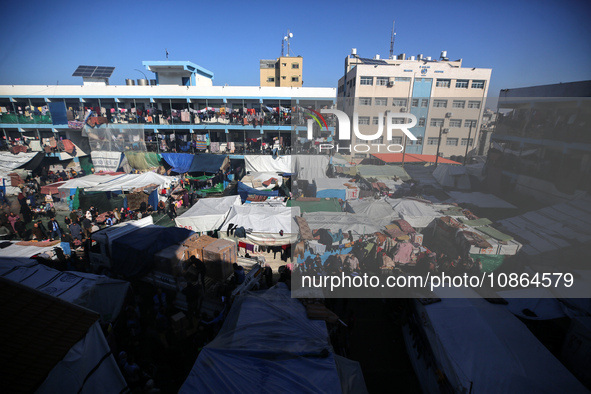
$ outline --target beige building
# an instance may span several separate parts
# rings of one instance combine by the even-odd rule
[[[260,60],[260,86],[289,87],[302,87],[303,82],[302,78],[303,60],[302,56],[293,57],[287,56],[283,56],[273,60]]]
[[[372,153],[389,153],[386,147],[390,144],[401,144],[406,146],[405,153],[436,155],[439,144],[439,156],[464,156],[468,146],[468,155],[476,155],[482,116],[492,70],[477,68],[463,68],[461,59],[453,61],[448,60],[444,51],[439,60],[433,60],[429,57],[400,55],[393,59],[382,60],[377,56],[372,59],[358,57],[355,49],[345,60],[345,74],[338,82],[337,104],[339,109],[346,112],[352,120],[354,112],[359,114],[359,131],[363,134],[374,134],[377,130],[380,120],[379,113],[412,113],[417,119],[417,125],[410,130],[418,141],[413,141],[405,137],[401,131],[395,130],[392,141],[384,141],[384,137],[373,141],[369,141],[352,137],[351,145],[366,144],[371,148],[367,152],[351,151],[352,156],[367,157]],[[383,146],[372,146],[372,144],[386,144]],[[396,151],[396,147],[391,147],[391,151]]]

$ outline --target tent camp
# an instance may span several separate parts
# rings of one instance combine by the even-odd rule
[[[3,323],[0,335],[3,345],[0,367],[3,372],[2,390],[7,393],[26,392],[49,393],[79,393],[83,394],[118,393],[127,391],[127,385],[106,340],[99,322],[99,315],[89,310],[0,276],[0,298],[11,302],[4,302],[2,306]],[[71,281],[62,283],[72,286]]]
[[[88,175],[82,177],[74,178],[66,181],[62,184],[57,187],[59,194],[60,198],[63,199],[69,198],[71,195],[75,194],[77,188],[84,189],[93,187],[105,183],[112,181],[125,175],[124,173],[107,173],[103,174],[98,173],[94,174]]]
[[[299,229],[293,217],[301,215],[298,207],[273,207],[250,204],[243,205],[233,205],[221,229],[220,235],[224,238],[234,238],[226,233],[230,224],[234,224],[238,227],[243,227],[247,230],[246,239],[254,244],[261,245],[276,246],[296,243]]]
[[[344,364],[337,361],[330,344],[326,323],[321,320],[312,320],[307,317],[306,309],[298,299],[292,298],[285,284],[281,283],[265,292],[248,293],[236,299],[217,337],[202,350],[179,393],[212,392],[262,392],[325,393],[367,393],[360,365],[349,360]],[[342,373],[344,377],[341,381],[339,369],[346,365],[353,367]]]
[[[464,190],[471,190],[471,184],[468,172],[464,166],[461,166],[449,164],[440,164],[433,172],[433,176],[441,186],[446,187],[454,188]]]
[[[444,391],[481,393],[554,392],[584,393],[588,391],[550,352],[519,319],[514,316],[502,305],[495,305],[479,297],[472,289],[460,288],[439,288],[436,293],[443,300],[426,305],[414,299],[415,312],[403,328],[407,351],[424,392],[440,392]]]
[[[99,184],[95,186],[84,189],[88,192],[107,191],[129,191],[135,188],[138,188],[154,184],[159,186],[159,188],[165,188],[170,187],[171,183],[177,178],[165,176],[152,172],[148,172],[140,174],[126,174],[120,177],[118,177],[108,182]]]
[[[201,174],[207,173],[209,174],[213,174],[217,173],[220,169],[225,168],[229,165],[229,159],[227,155],[195,154],[197,155],[193,155],[193,159],[189,168],[186,172],[194,174],[196,173]]]
[[[211,198],[204,198],[199,200],[187,211],[175,219],[176,226],[188,229],[197,232],[204,232],[216,230],[220,228],[224,222],[232,206],[237,205],[241,205],[241,201],[240,196],[227,196],[229,197]]]

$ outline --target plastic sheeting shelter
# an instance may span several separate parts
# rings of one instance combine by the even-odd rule
[[[147,172],[142,174],[126,174],[111,181],[94,186],[86,189],[86,191],[92,192],[103,191],[129,191],[133,189],[155,184],[161,187],[170,187],[171,184],[174,178],[157,174],[153,172]]]
[[[297,299],[291,298],[290,292],[284,284],[279,284],[265,292],[248,293],[238,298],[234,303],[219,333],[213,341],[202,350],[179,393],[195,393],[268,392],[319,393],[352,392],[357,389],[359,393],[367,392],[360,369],[352,368],[347,375],[349,384],[342,386],[335,356],[328,339],[329,337],[325,321],[308,319],[305,308]]]
[[[480,393],[555,392],[584,393],[589,392],[550,352],[529,330],[521,321],[514,316],[502,305],[494,305],[481,298],[460,298],[478,296],[472,289],[440,288],[436,294],[443,298],[441,302],[423,305],[415,299],[415,306],[436,364],[425,368],[426,356],[417,355],[417,351],[421,346],[413,347],[414,341],[406,326],[404,330],[406,346],[424,392],[439,392],[436,369],[440,369],[454,391]]]
[[[221,229],[221,237],[227,237],[226,231],[230,223],[234,224],[238,227],[243,227],[247,230],[251,228],[252,232],[246,234],[246,239],[255,244],[262,245],[284,245],[296,243],[299,229],[293,217],[301,215],[298,207],[286,208],[288,207],[271,207],[252,204],[240,205],[233,205]]]
[[[247,201],[248,195],[252,195],[275,196],[279,196],[279,192],[277,190],[273,191],[269,190],[268,191],[260,190],[255,189],[248,186],[241,182],[237,182],[237,193],[240,195],[242,202]]]
[[[435,219],[444,215],[433,208],[430,204],[411,199],[392,199],[386,198],[385,201],[392,206],[393,210],[403,219],[407,221],[413,228],[427,228]]]
[[[124,236],[116,239],[112,243],[112,270],[116,273],[121,275],[125,278],[138,278],[148,273],[152,268],[154,254],[172,245],[182,242],[195,232],[186,229],[174,227],[147,226],[139,229]]]
[[[126,297],[129,287],[129,283],[104,276],[92,274],[70,271],[63,272],[38,263],[34,260],[25,260],[0,258],[0,276],[74,304],[98,312],[103,322],[113,321],[118,317]]]
[[[433,176],[441,186],[465,190],[471,190],[471,184],[468,172],[464,166],[460,166],[448,164],[440,164],[433,172]]]
[[[338,233],[340,229],[345,233],[351,230],[354,240],[363,235],[370,234],[383,230],[384,226],[391,223],[391,218],[385,218],[382,220],[377,220],[366,217],[366,216],[343,212],[317,212],[313,213],[304,213],[303,217],[307,222],[311,230],[323,228],[328,230],[332,233]]]
[[[94,149],[91,153],[91,157],[92,161],[94,167],[97,172],[116,172],[120,168],[123,156],[125,155],[121,152],[101,151],[94,151]]]
[[[11,180],[9,174],[19,167],[26,167],[29,162],[32,166],[37,161],[37,157],[43,159],[44,154],[35,152],[31,153],[26,153],[22,152],[15,155],[9,152],[0,152],[0,188],[2,185],[2,179],[5,179],[7,189],[6,194],[10,195],[13,194],[18,194],[19,190],[15,187],[11,187]],[[39,165],[40,161],[36,163],[33,169]]]
[[[275,158],[270,155],[244,155],[245,165],[246,172],[263,172],[286,173],[293,173],[292,156],[279,156]]]
[[[355,182],[349,182],[349,180],[345,178],[326,178],[322,179],[315,179],[314,183],[316,190],[316,198],[335,198],[343,200],[343,201],[355,199],[359,197],[359,188],[355,186]],[[348,184],[354,187],[346,186]]]
[[[205,198],[198,201],[187,211],[175,219],[177,227],[185,228],[197,232],[203,232],[216,230],[220,228],[224,222],[232,206],[237,205],[241,205],[241,201],[240,196],[229,196],[218,198]]]
[[[348,210],[356,214],[365,216],[371,219],[381,220],[387,218],[391,218],[391,220],[395,220],[399,219],[399,215],[392,209],[392,206],[383,200],[355,200],[347,202]]]
[[[162,157],[171,168],[172,171],[180,174],[188,172],[191,167],[193,161],[194,155],[185,153],[161,153]]]
[[[193,160],[190,167],[186,172],[193,173],[216,173],[225,166],[229,164],[229,159],[227,155],[197,154],[199,155],[193,155]]]
[[[323,212],[342,212],[342,208],[338,200],[334,198],[323,198],[316,201],[303,200],[305,201],[297,200],[288,200],[286,206],[289,207],[299,207],[302,213]]]

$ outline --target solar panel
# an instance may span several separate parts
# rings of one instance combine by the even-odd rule
[[[115,67],[94,66],[90,66],[80,65],[71,76],[91,77],[98,78],[109,78],[112,74],[115,68]]]
[[[359,58],[364,64],[371,65],[386,65],[389,64],[385,61],[381,59],[360,58]]]

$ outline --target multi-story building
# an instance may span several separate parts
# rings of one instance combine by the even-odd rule
[[[351,55],[345,58],[345,75],[338,81],[337,106],[352,118],[353,113],[358,113],[360,134],[374,134],[379,124],[379,113],[393,112],[411,113],[417,117],[417,125],[410,130],[417,139],[413,141],[409,138],[404,138],[402,131],[394,135],[392,141],[379,140],[371,142],[352,136],[351,144],[405,144],[407,153],[435,155],[438,149],[440,156],[464,156],[468,147],[468,156],[477,153],[476,144],[479,140],[479,131],[492,69],[472,68],[462,68],[462,60],[449,61],[443,51],[439,60],[421,55],[407,57],[404,53],[393,59],[380,59],[378,55],[372,59],[359,57],[354,48]],[[371,146],[371,150],[363,153],[351,152],[355,157],[366,157],[372,153],[389,153],[384,146]]]
[[[74,75],[83,77],[81,85],[0,85],[0,134],[4,142],[26,141],[37,150],[42,150],[51,141],[70,139],[83,151],[101,149],[111,140],[95,135],[84,144],[89,114],[96,115],[101,128],[112,128],[111,137],[123,139],[121,150],[141,149],[156,152],[170,151],[191,152],[202,149],[208,152],[260,152],[263,144],[290,146],[296,118],[299,122],[298,127],[305,129],[304,118],[293,113],[298,107],[312,107],[333,106],[336,98],[336,88],[294,87],[283,85],[279,87],[255,86],[213,86],[214,73],[188,61],[149,61],[143,63],[147,72],[153,72],[155,77],[134,81],[128,78],[125,85],[113,85],[108,82],[114,67],[81,67]],[[58,149],[45,149],[48,156],[54,155],[64,160],[73,158]],[[284,57],[277,62],[287,62],[291,71],[292,64],[298,64],[301,77],[301,58]],[[38,141],[31,145],[27,141]]]
[[[520,88],[504,89],[500,91],[496,126],[491,138],[493,147],[488,153],[487,162],[487,171],[491,190],[506,190],[513,189],[543,202],[552,203],[574,198],[591,190],[591,136],[589,129],[591,122],[591,81],[582,81]]]
[[[302,76],[303,74],[303,58],[300,56],[294,57],[286,56],[282,56],[274,60],[260,60],[260,86],[270,87],[268,86],[279,87],[303,87],[303,82]]]

